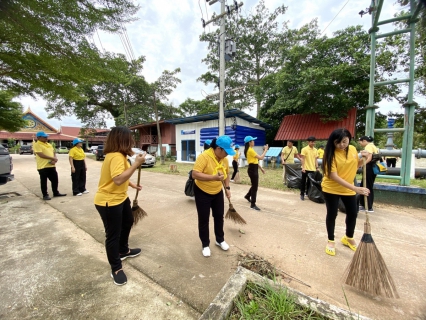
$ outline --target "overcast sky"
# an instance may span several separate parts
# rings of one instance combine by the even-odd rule
[[[169,97],[176,107],[188,98],[200,100],[215,89],[195,80],[208,69],[201,61],[207,55],[207,44],[199,42],[199,37],[203,30],[201,23],[201,18],[208,20],[214,12],[220,13],[220,2],[215,3],[211,6],[204,0],[181,0],[177,1],[163,0],[138,0],[141,8],[137,14],[138,20],[126,26],[131,45],[136,57],[143,55],[146,57],[143,74],[149,83],[155,81],[161,74],[163,70],[173,70],[178,67],[182,69],[179,75],[182,82]],[[330,36],[335,31],[354,25],[362,25],[366,31],[371,27],[371,15],[365,15],[361,18],[358,12],[367,8],[370,4],[370,0],[290,0],[286,1],[265,0],[266,6],[271,12],[278,6],[284,3],[288,8],[287,13],[282,17],[282,21],[289,21],[289,28],[298,28],[317,17],[321,31]],[[25,97],[20,99],[25,111],[29,107],[40,117],[55,127],[64,126],[80,126],[80,122],[72,117],[66,117],[60,121],[56,119],[47,119],[47,114],[44,109],[46,105],[45,101],[41,99],[35,100]],[[118,34],[99,33],[94,35],[94,40],[99,49],[113,52],[126,53]],[[391,18],[400,8],[391,1],[385,1],[382,13],[381,20]],[[389,110],[400,110],[397,102],[383,102],[380,105],[379,111],[386,114]],[[258,2],[257,0],[241,0],[244,4],[241,9],[243,14],[253,11]],[[211,25],[206,27],[206,31],[213,31],[215,27]],[[109,121],[108,126],[114,125],[113,121]],[[226,0],[230,6],[234,1]],[[248,109],[244,111],[253,114]],[[381,32],[387,30],[382,27]]]

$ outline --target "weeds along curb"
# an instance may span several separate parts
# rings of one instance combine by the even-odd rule
[[[233,307],[233,300],[244,291],[247,281],[250,281],[259,284],[261,284],[267,281],[271,286],[276,287],[282,286],[243,267],[239,266],[233,275],[229,279],[219,292],[213,301],[198,320],[209,320],[213,319],[218,320],[225,320],[229,315]],[[321,300],[310,297],[298,291],[288,287],[285,288],[295,297],[295,302],[300,305],[308,308],[330,319],[343,319],[370,320],[369,318],[353,313],[349,311],[330,304]]]

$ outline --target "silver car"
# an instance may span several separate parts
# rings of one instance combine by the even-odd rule
[[[145,158],[145,162],[146,163],[142,164],[142,167],[152,167],[154,166],[156,162],[156,158],[153,156],[149,154],[146,154]],[[139,148],[132,148],[132,150],[134,153],[135,154],[131,157],[127,156],[127,160],[131,166],[134,163],[135,159],[135,158],[138,154],[142,154],[147,153]]]

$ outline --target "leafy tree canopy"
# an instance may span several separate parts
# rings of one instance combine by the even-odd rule
[[[15,97],[9,92],[0,90],[0,130],[5,130],[11,132],[15,132],[19,130],[25,126],[26,122],[22,118],[22,107],[20,103],[14,102],[11,100]]]
[[[191,116],[205,114],[209,113],[218,112],[218,104],[206,99],[202,100],[196,100],[189,98],[187,98],[184,102],[180,104],[179,108],[182,113],[182,116]]]

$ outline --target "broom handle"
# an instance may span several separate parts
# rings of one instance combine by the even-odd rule
[[[366,161],[365,157],[362,157],[363,161],[363,187],[366,188]],[[369,215],[367,210],[368,202],[368,198],[365,194],[364,196],[364,207],[366,215],[366,222],[369,223]]]
[[[224,190],[226,196],[226,187],[224,182],[222,179],[222,183]],[[231,204],[231,202],[229,198],[227,197],[226,197],[228,200],[229,204]],[[217,174],[220,176],[220,173]]]
[[[141,172],[141,166],[139,166],[138,171],[138,172],[137,186],[139,186],[140,182]],[[135,195],[135,200],[137,200],[139,191],[139,189],[137,189],[136,196]]]

